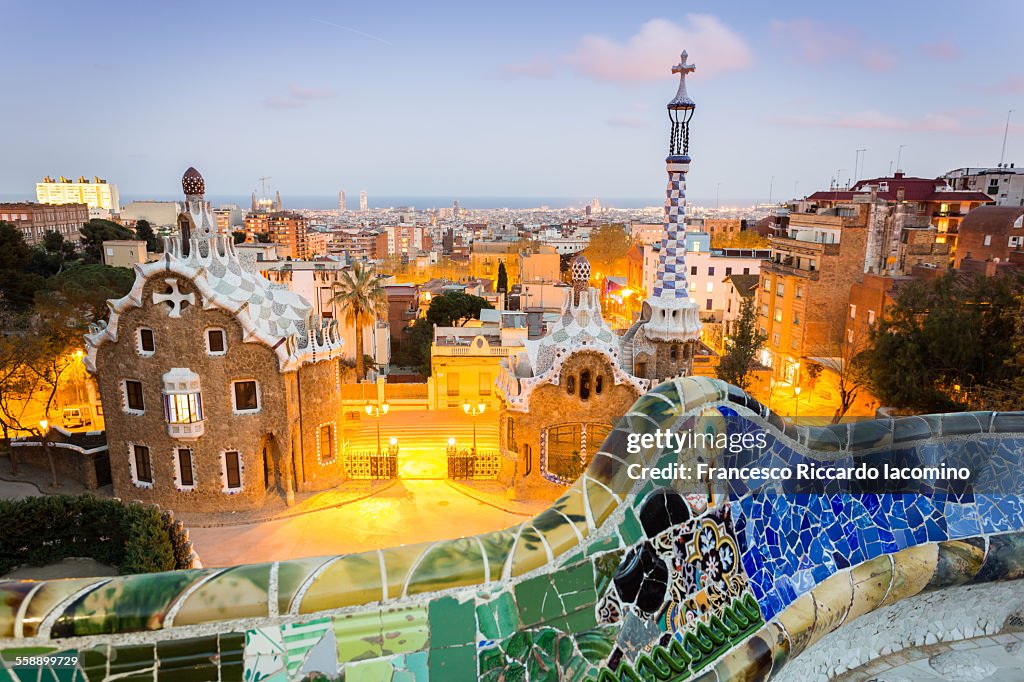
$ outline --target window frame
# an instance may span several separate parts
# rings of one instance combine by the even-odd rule
[[[244,490],[244,461],[240,450],[230,448],[221,451],[220,455],[223,491],[229,494],[236,494]],[[228,465],[229,455],[233,455],[236,463],[235,471],[237,475],[238,486],[231,486],[231,472]]]
[[[260,381],[253,379],[238,379],[231,382],[231,397],[233,414],[238,415],[248,415],[260,413],[262,409],[262,398],[260,386]],[[240,408],[238,405],[238,397],[237,388],[239,384],[252,383],[255,389],[255,408]]]
[[[175,467],[175,484],[178,489],[184,491],[196,489],[195,464],[194,450],[190,447],[179,446],[174,448],[173,456]],[[186,483],[184,479],[182,463],[182,452],[187,453],[188,459],[188,469],[190,482]]]
[[[136,350],[139,355],[143,357],[150,357],[154,355],[156,350],[155,337],[155,332],[151,327],[143,326],[136,327]],[[144,332],[148,332],[149,339],[151,343],[151,349],[145,350],[143,340],[144,336]]]
[[[149,446],[143,443],[129,442],[129,465],[131,477],[134,485],[140,488],[152,488],[154,484],[152,452]],[[148,479],[142,478],[140,468],[140,450],[144,451],[146,464],[145,468],[148,475]]]
[[[323,423],[317,426],[316,438],[317,448],[317,456],[320,464],[328,464],[336,462],[337,458],[336,425],[334,421]],[[323,432],[326,428],[329,437],[325,441]],[[327,444],[327,452],[325,452],[324,442]]]
[[[207,355],[217,357],[226,355],[228,351],[227,334],[225,329],[220,327],[209,327],[204,330],[204,338]],[[210,335],[214,332],[220,332],[222,349],[218,351],[213,349]]]
[[[142,381],[134,379],[124,379],[121,381],[123,404],[123,411],[128,414],[141,415],[145,414],[146,409],[145,402],[144,387]],[[140,407],[135,407],[131,405],[131,391],[128,390],[130,384],[138,386],[138,395],[141,405]]]

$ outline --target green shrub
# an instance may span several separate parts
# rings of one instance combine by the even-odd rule
[[[85,495],[79,496],[54,495],[13,500],[0,500],[0,575],[19,565],[47,565],[69,557],[88,557],[109,565],[117,566],[122,574],[165,571],[187,566],[188,562],[177,562],[175,547],[182,533],[176,529],[173,538],[164,516],[154,507]]]

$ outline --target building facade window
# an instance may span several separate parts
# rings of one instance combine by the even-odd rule
[[[213,328],[206,330],[206,335],[207,354],[217,356],[226,354],[226,334],[224,330],[219,328]]]
[[[800,315],[798,311],[794,311],[793,314],[793,325],[795,326],[799,326],[801,322]]]
[[[334,423],[326,423],[319,426],[317,432],[317,450],[320,463],[323,464],[334,462],[336,457],[335,432],[335,427]]]
[[[145,327],[140,327],[137,331],[137,348],[140,355],[147,356],[152,356],[155,352],[155,339],[153,330]]]
[[[493,384],[490,373],[486,372],[481,372],[479,375],[479,382],[478,391],[480,396],[490,396],[492,391],[491,388]]]
[[[124,408],[126,412],[137,414],[143,414],[145,410],[145,405],[142,384],[140,381],[132,380],[126,380],[123,382],[124,404]]]
[[[197,374],[186,368],[174,368],[162,376],[163,386],[164,414],[169,436],[177,438],[194,439],[204,434],[204,419],[200,380]]]
[[[591,390],[591,374],[589,370],[583,370],[580,375],[579,392],[579,396],[581,400],[585,400],[589,399]]]
[[[152,487],[153,479],[151,456],[149,447],[141,444],[129,444],[131,457],[130,462],[131,473],[133,481],[137,487]]]
[[[571,483],[586,469],[592,458],[611,432],[611,426],[603,423],[574,423],[552,426],[543,431],[541,442],[541,475],[548,480],[564,484]]]
[[[237,492],[242,488],[243,466],[242,460],[240,452],[232,450],[222,452],[222,473],[225,492]]]
[[[232,386],[233,408],[234,412],[241,413],[257,412],[260,408],[260,399],[258,387],[258,383],[253,380],[241,380],[233,382]]]
[[[774,316],[774,320],[781,323],[782,321],[783,316],[782,309],[780,308],[776,308]]]
[[[854,303],[849,306],[850,310],[850,319],[855,319],[856,317],[857,307]]]
[[[179,490],[189,490],[194,489],[195,485],[193,458],[193,452],[191,448],[179,448],[175,449],[176,486]]]
[[[776,285],[776,295],[782,298],[785,294],[785,285],[782,281]]]

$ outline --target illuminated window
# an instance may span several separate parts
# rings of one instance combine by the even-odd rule
[[[781,308],[776,308],[774,316],[774,320],[777,322],[782,322],[783,315],[782,310]]]
[[[851,304],[850,307],[850,319],[855,319],[856,317],[857,306],[855,304]]]
[[[203,408],[198,375],[186,368],[174,368],[162,376],[163,386],[164,416],[167,423],[168,434],[175,438],[194,439],[204,435]]]

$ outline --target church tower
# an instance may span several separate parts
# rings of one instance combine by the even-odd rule
[[[686,91],[686,75],[695,71],[695,66],[687,62],[687,54],[684,50],[679,64],[672,67],[672,73],[678,73],[680,77],[677,93],[667,106],[671,126],[669,152],[666,162],[668,181],[664,211],[665,235],[660,246],[658,266],[652,296],[644,301],[640,318],[623,337],[623,354],[633,374],[640,377],[661,380],[690,373],[702,326],[697,304],[692,301],[686,276],[685,255],[685,182],[690,163],[689,150],[689,125],[696,106]]]

